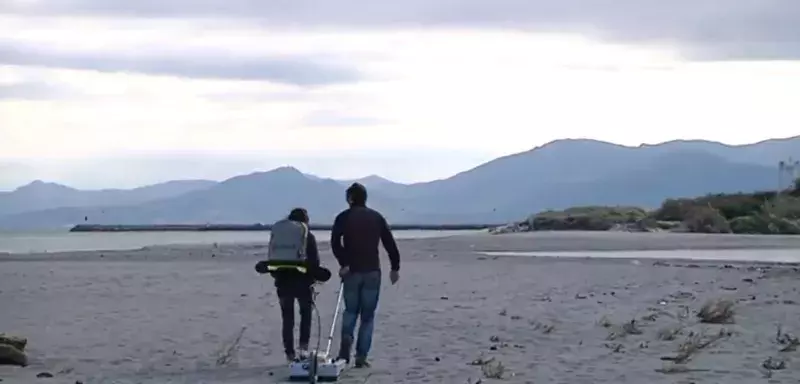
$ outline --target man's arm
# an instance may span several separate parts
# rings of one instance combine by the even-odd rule
[[[381,240],[386,251],[387,251],[390,261],[392,271],[399,271],[400,267],[400,256],[398,248],[396,242],[385,218],[381,214],[380,218],[381,228]]]
[[[341,268],[348,266],[348,262],[347,262],[344,248],[342,244],[342,240],[344,233],[344,223],[345,211],[339,214],[335,219],[331,232],[331,249]]]
[[[306,246],[306,251],[307,261],[309,266],[317,269],[320,265],[320,261],[316,239],[314,235],[309,231]]]

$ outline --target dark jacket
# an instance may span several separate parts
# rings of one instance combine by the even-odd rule
[[[307,290],[315,281],[311,271],[320,267],[320,262],[316,240],[315,236],[309,231],[306,246],[307,265],[308,273],[302,273],[293,269],[286,269],[269,272],[275,278],[275,285],[278,291],[278,296],[284,296],[284,293],[290,294],[299,290]]]
[[[349,267],[352,272],[367,272],[380,270],[379,249],[379,243],[382,243],[388,254],[393,272],[400,270],[400,255],[394,238],[385,219],[379,212],[364,206],[354,206],[338,214],[334,222],[331,235],[331,248],[341,267]]]

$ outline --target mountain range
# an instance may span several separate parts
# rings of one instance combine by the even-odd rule
[[[337,213],[345,208],[344,193],[346,186],[357,180],[369,189],[369,204],[383,212],[390,222],[407,224],[502,223],[523,218],[533,212],[579,205],[636,205],[653,208],[669,197],[686,197],[715,193],[776,189],[778,182],[778,163],[791,157],[800,158],[800,140],[800,136],[736,146],[707,141],[676,141],[633,147],[586,139],[557,140],[524,152],[502,157],[444,179],[421,183],[400,184],[375,175],[356,180],[336,180],[304,173],[290,166],[238,176],[220,182],[207,180],[179,180],[127,190],[79,190],[58,184],[36,181],[9,192],[0,192],[0,228],[30,229],[67,227],[81,223],[106,224],[134,224],[269,223],[285,215],[291,207],[300,206],[308,208],[313,223],[329,224]]]

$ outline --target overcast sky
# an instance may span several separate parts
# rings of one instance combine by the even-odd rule
[[[386,0],[0,0],[0,190],[39,178],[86,188],[127,187],[177,178],[221,178],[289,164],[308,172],[341,179],[376,173],[400,181],[422,181],[447,176],[498,156],[525,150],[558,138],[594,138],[629,145],[679,139],[707,139],[737,144],[800,134],[800,0]]]

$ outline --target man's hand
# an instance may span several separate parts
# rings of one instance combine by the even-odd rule
[[[349,272],[350,271],[349,266],[343,266],[345,267],[341,267],[339,271],[339,276],[342,278],[344,278]]]
[[[390,272],[390,280],[392,285],[396,284],[398,282],[399,278],[399,271],[394,271],[394,270]]]

